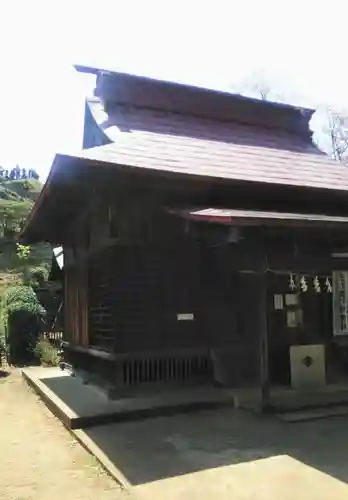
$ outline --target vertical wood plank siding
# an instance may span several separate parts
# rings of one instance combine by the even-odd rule
[[[84,345],[88,345],[89,341],[88,330],[88,292],[86,276],[87,275],[86,266],[80,265],[82,266],[67,267],[65,271],[65,322],[66,338],[76,344]]]

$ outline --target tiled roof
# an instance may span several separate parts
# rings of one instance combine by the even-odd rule
[[[94,68],[93,73],[97,75],[96,87],[94,93],[101,98],[107,109],[114,105],[126,105],[140,108],[155,109],[185,115],[198,116],[211,119],[235,122],[293,132],[309,137],[308,123],[315,110],[290,105],[257,99],[215,89],[199,87],[177,82],[163,80],[155,78],[115,71],[106,71]],[[89,72],[90,68],[80,68],[80,70]]]
[[[107,119],[100,125],[113,143],[84,151],[80,154],[84,158],[131,168],[135,168],[215,178],[338,190],[348,190],[348,168],[330,159],[307,140],[299,135],[283,131],[189,116],[161,111],[118,105],[111,110]]]

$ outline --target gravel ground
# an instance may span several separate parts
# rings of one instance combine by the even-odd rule
[[[90,500],[105,500],[109,499],[118,500],[130,499],[129,495],[117,485],[115,481],[104,472],[94,458],[90,456],[53,415],[30,389],[22,379],[20,370],[14,370],[7,378],[0,378],[0,415],[1,419],[0,452],[0,500]]]

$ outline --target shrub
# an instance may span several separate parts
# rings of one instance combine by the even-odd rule
[[[61,360],[60,355],[56,347],[55,347],[46,339],[41,335],[34,349],[35,354],[40,361],[41,365],[46,366],[58,366]]]
[[[9,288],[4,295],[1,310],[1,322],[5,332],[7,348],[9,359],[12,364],[19,364],[33,361],[33,350],[42,327],[45,314],[45,310],[40,303],[34,291],[30,286],[20,285]]]
[[[48,266],[44,265],[38,266],[25,266],[22,273],[22,278],[23,284],[29,287],[38,288],[36,287],[41,287],[47,282],[49,274],[49,270]]]
[[[4,335],[3,337],[0,332],[0,366],[2,365],[6,358],[6,347]]]
[[[32,281],[39,286],[40,286],[48,280],[49,272],[49,268],[48,270],[47,266],[41,265],[42,266],[31,267],[30,269],[30,273]]]

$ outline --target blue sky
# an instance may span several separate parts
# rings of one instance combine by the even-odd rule
[[[93,85],[90,79],[77,74],[71,66],[76,62],[223,89],[237,87],[254,74],[265,74],[273,83],[275,90],[290,96],[301,96],[301,104],[309,106],[333,105],[339,107],[348,107],[348,74],[344,59],[346,48],[346,23],[348,6],[344,0],[318,1],[305,0],[288,2],[271,0],[246,0],[242,2],[230,0],[161,0],[68,0],[12,0],[1,4],[0,29],[0,90],[1,94],[0,129],[0,164],[9,167],[18,163],[25,167],[35,167],[45,179],[55,153],[79,149],[81,142],[84,95],[91,92]]]

